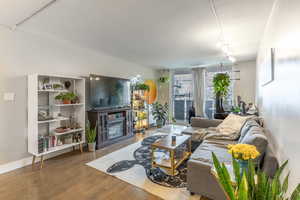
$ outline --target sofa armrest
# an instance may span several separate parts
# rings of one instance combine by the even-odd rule
[[[191,158],[188,162],[187,171],[187,187],[190,192],[198,194],[202,196],[207,197],[211,199],[222,200],[226,200],[226,196],[223,190],[217,180],[211,172],[211,165],[207,163],[200,161],[192,159]]]
[[[213,127],[217,127],[222,121],[223,120],[218,120],[212,119],[214,120],[208,119],[207,119],[199,117],[192,117],[191,120],[191,126],[194,127],[204,128]]]
[[[277,159],[272,150],[268,147],[263,159],[262,166],[261,165],[262,171],[264,171],[269,177],[273,178],[276,172],[279,167],[279,164]]]

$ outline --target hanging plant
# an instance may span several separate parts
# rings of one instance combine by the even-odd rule
[[[169,82],[169,77],[165,76],[163,77],[159,77],[158,82],[161,83],[165,83]]]
[[[214,92],[216,96],[219,96],[223,98],[227,96],[229,90],[230,82],[230,76],[226,73],[219,73],[215,75],[213,79],[213,84]]]
[[[227,96],[228,94],[230,82],[230,76],[226,73],[218,73],[214,76],[213,81],[213,87],[216,98],[215,107],[216,105],[216,113],[223,113],[225,112],[223,106],[223,98]]]

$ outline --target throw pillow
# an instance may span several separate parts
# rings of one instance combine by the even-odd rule
[[[229,114],[223,121],[222,123],[217,126],[217,131],[222,134],[227,135],[236,134],[234,133],[239,133],[245,122],[249,119],[253,117],[254,116],[242,116],[233,114]]]

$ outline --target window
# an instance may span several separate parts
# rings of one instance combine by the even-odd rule
[[[173,116],[177,122],[181,122],[185,123],[188,122],[188,112],[193,103],[193,86],[192,75],[191,71],[183,72],[178,71],[174,73],[173,78],[172,89],[173,89],[172,93]]]

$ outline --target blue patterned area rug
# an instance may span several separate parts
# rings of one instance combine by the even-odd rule
[[[131,184],[141,188],[164,199],[177,200],[199,199],[200,197],[196,195],[194,196],[190,196],[186,188],[186,163],[183,163],[178,170],[178,175],[174,176],[169,175],[159,168],[151,168],[151,144],[157,140],[166,136],[166,133],[158,133],[154,135],[146,138],[141,141],[128,146],[98,159],[86,164],[89,166],[116,177]],[[193,144],[193,150],[198,144]]]

